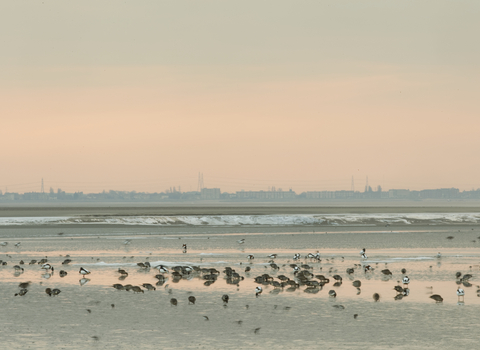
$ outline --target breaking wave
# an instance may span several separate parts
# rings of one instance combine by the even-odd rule
[[[214,216],[212,215],[202,216],[85,216],[63,217],[6,217],[0,218],[0,226],[15,225],[57,225],[94,224],[117,225],[179,226],[260,226],[264,225],[277,226],[320,225],[358,225],[373,226],[406,225],[418,224],[423,225],[456,224],[473,224],[480,223],[480,213],[447,213],[441,214],[421,213],[413,214],[332,214],[324,215],[320,214],[304,215],[227,215]]]

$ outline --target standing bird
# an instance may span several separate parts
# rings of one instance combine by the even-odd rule
[[[51,270],[53,273],[54,269],[53,266],[49,265],[51,264],[46,263],[42,265],[41,268],[42,269],[47,270]]]
[[[463,302],[464,301],[464,297],[465,293],[463,289],[459,287],[458,286],[457,291],[457,293],[458,299],[459,303],[461,298]]]
[[[404,276],[402,281],[403,281],[404,288],[406,285],[408,288],[408,284],[410,283],[410,280],[408,276]]]
[[[277,254],[270,254],[269,256],[268,254],[268,258],[272,259],[276,259],[277,258]]]
[[[13,296],[23,296],[29,291],[25,288],[23,288],[18,292],[20,293],[17,293]]]
[[[222,296],[222,301],[226,304],[228,304],[229,298],[229,296],[225,294],[225,295]]]
[[[337,295],[335,291],[336,290],[331,290],[328,292],[329,296],[334,297],[338,296]]]
[[[189,296],[188,298],[189,304],[195,304],[196,300],[197,299],[193,296]]]
[[[366,250],[364,247],[360,252],[360,254],[361,258],[366,259],[367,259]]]
[[[82,267],[81,267],[79,271],[79,273],[83,275],[87,275],[90,274],[90,271],[87,270]]]
[[[258,297],[263,291],[262,287],[258,286],[255,288],[256,297]]]
[[[247,256],[247,259],[252,260],[254,259],[254,255],[251,254]]]
[[[443,298],[439,295],[437,294],[433,294],[435,295],[431,295],[430,298],[434,300],[438,303],[439,303],[443,302]]]
[[[379,301],[380,297],[381,296],[377,293],[374,293],[373,296],[374,301],[377,302]]]
[[[186,253],[187,251],[187,246],[188,245],[184,244],[182,246],[183,253]]]
[[[178,302],[177,303],[177,299],[173,298],[170,300],[170,304],[173,306],[177,306]]]
[[[236,241],[238,242],[236,243],[240,244],[244,244],[245,243],[245,239],[241,239]]]

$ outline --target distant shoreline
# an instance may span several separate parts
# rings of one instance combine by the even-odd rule
[[[135,216],[148,215],[154,216],[197,215],[270,215],[293,214],[344,214],[381,213],[457,213],[468,212],[475,213],[480,212],[480,203],[474,202],[416,202],[394,203],[390,202],[380,203],[365,203],[365,205],[353,205],[347,202],[336,205],[302,204],[293,205],[285,203],[247,203],[237,204],[217,203],[194,204],[189,203],[181,204],[160,204],[123,202],[125,203],[87,203],[83,204],[73,203],[67,203],[61,206],[56,203],[39,204],[25,203],[12,205],[3,203],[0,206],[0,217],[41,217],[87,215]]]

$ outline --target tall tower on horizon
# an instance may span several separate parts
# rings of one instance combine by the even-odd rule
[[[354,192],[355,192],[354,182],[354,178],[352,175],[351,182],[351,191]]]
[[[197,188],[198,192],[202,192],[201,191],[204,187],[203,177],[203,173],[200,173],[199,171],[198,178],[198,186]]]
[[[363,192],[368,192],[369,190],[368,176],[366,176],[366,180],[365,191]]]
[[[42,177],[41,184],[41,193],[44,193],[44,181]]]

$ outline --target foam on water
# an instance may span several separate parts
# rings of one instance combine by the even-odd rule
[[[266,225],[273,226],[318,225],[381,225],[400,224],[404,225],[419,224],[435,225],[440,224],[475,224],[480,222],[480,213],[413,213],[411,214],[352,214],[304,215],[256,215],[184,216],[89,216],[67,217],[8,217],[0,218],[0,226],[15,225],[87,224],[124,225],[171,226],[262,226]]]

